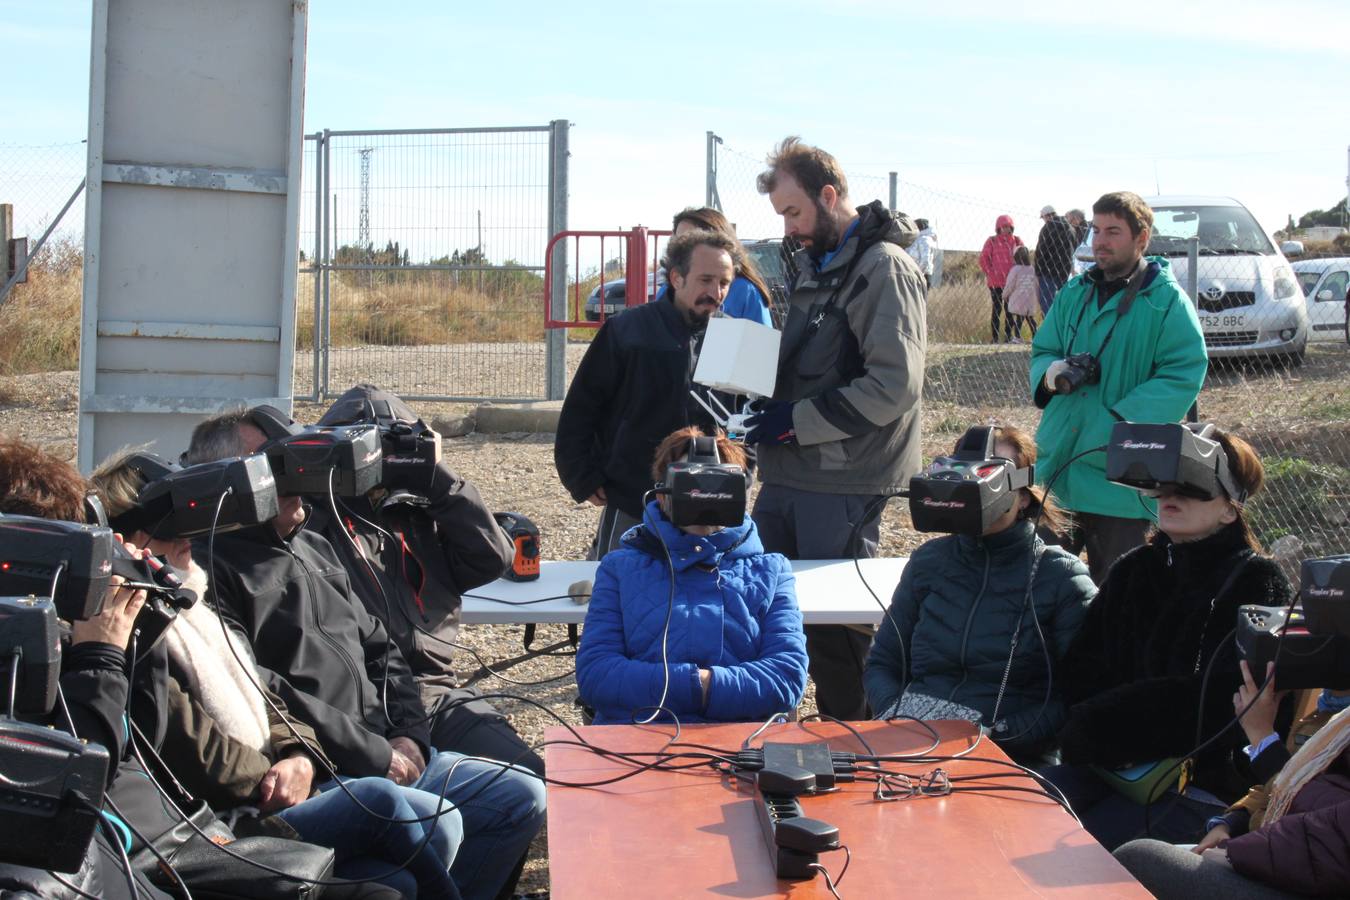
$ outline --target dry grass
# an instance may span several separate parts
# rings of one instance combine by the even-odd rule
[[[30,264],[26,283],[17,285],[0,308],[0,374],[5,376],[43,371],[75,369],[78,365],[83,255],[80,246],[68,240],[57,240],[46,245]]]

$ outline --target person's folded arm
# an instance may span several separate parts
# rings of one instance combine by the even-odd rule
[[[762,719],[773,713],[794,710],[803,698],[807,679],[807,656],[801,615],[796,600],[794,575],[786,558],[775,555],[775,587],[769,609],[761,625],[760,652],[756,658],[731,666],[717,665],[710,666],[711,679],[705,711],[708,718],[721,721]]]

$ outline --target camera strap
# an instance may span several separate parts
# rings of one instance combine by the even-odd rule
[[[1104,352],[1121,320],[1128,314],[1140,289],[1148,268],[1148,262],[1141,257],[1135,271],[1125,286],[1124,295],[1119,302],[1116,316],[1107,334],[1095,355],[1096,360],[1100,361]],[[1086,297],[1074,329],[1074,339],[1080,329],[1083,317],[1095,300],[1099,289],[1098,283],[1094,281],[1092,289]],[[1070,349],[1074,342],[1070,339]]]

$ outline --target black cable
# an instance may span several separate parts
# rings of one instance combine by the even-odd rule
[[[109,836],[109,842],[116,850],[120,857],[132,900],[136,900],[142,893],[136,880],[126,848],[121,843],[120,836],[111,831],[111,824],[99,809],[89,804],[92,809],[98,814],[99,821]]]
[[[48,870],[43,870],[64,887],[74,892],[81,898],[88,898],[88,900],[102,900],[102,898],[95,896],[84,891],[72,883],[67,881],[55,872]]]
[[[22,657],[22,647],[15,647],[12,654],[10,670],[10,678],[8,696],[8,718],[14,718],[16,709],[17,687],[20,665]]]
[[[566,599],[574,599],[578,597],[591,597],[590,593],[584,592],[575,594],[557,595],[528,600],[519,600],[515,601],[497,598],[479,594],[469,593],[460,594],[461,597],[492,602],[506,606],[527,606]]]
[[[203,600],[216,616],[226,644],[244,676],[259,694],[270,709],[286,727],[290,734],[306,752],[323,773],[348,795],[349,799],[368,816],[393,824],[409,824],[437,819],[447,811],[458,807],[452,803],[446,811],[439,808],[433,814],[413,819],[402,819],[387,817],[369,808],[354,794],[337,772],[328,765],[322,752],[317,749],[296,730],[288,715],[282,711],[258,682],[254,665],[246,662],[239,654],[216,600],[215,591],[208,590]],[[208,534],[208,567],[212,584],[218,584],[214,547],[218,519],[225,499],[233,491],[230,487],[218,497],[211,529]]]
[[[379,693],[382,712],[386,722],[390,728],[400,728],[400,724],[394,722],[389,712],[388,701],[389,660],[393,646],[391,630],[392,616],[392,605],[388,595],[372,564],[353,536],[344,528],[337,506],[334,485],[336,468],[330,468],[328,474],[328,501],[334,517],[334,524],[344,535],[366,567],[380,595],[385,611],[385,650],[381,674]]]

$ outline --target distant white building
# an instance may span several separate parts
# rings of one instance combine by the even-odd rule
[[[1310,241],[1331,241],[1343,234],[1347,234],[1347,229],[1335,226],[1315,226],[1306,228],[1297,229],[1292,237],[1297,240]]]

